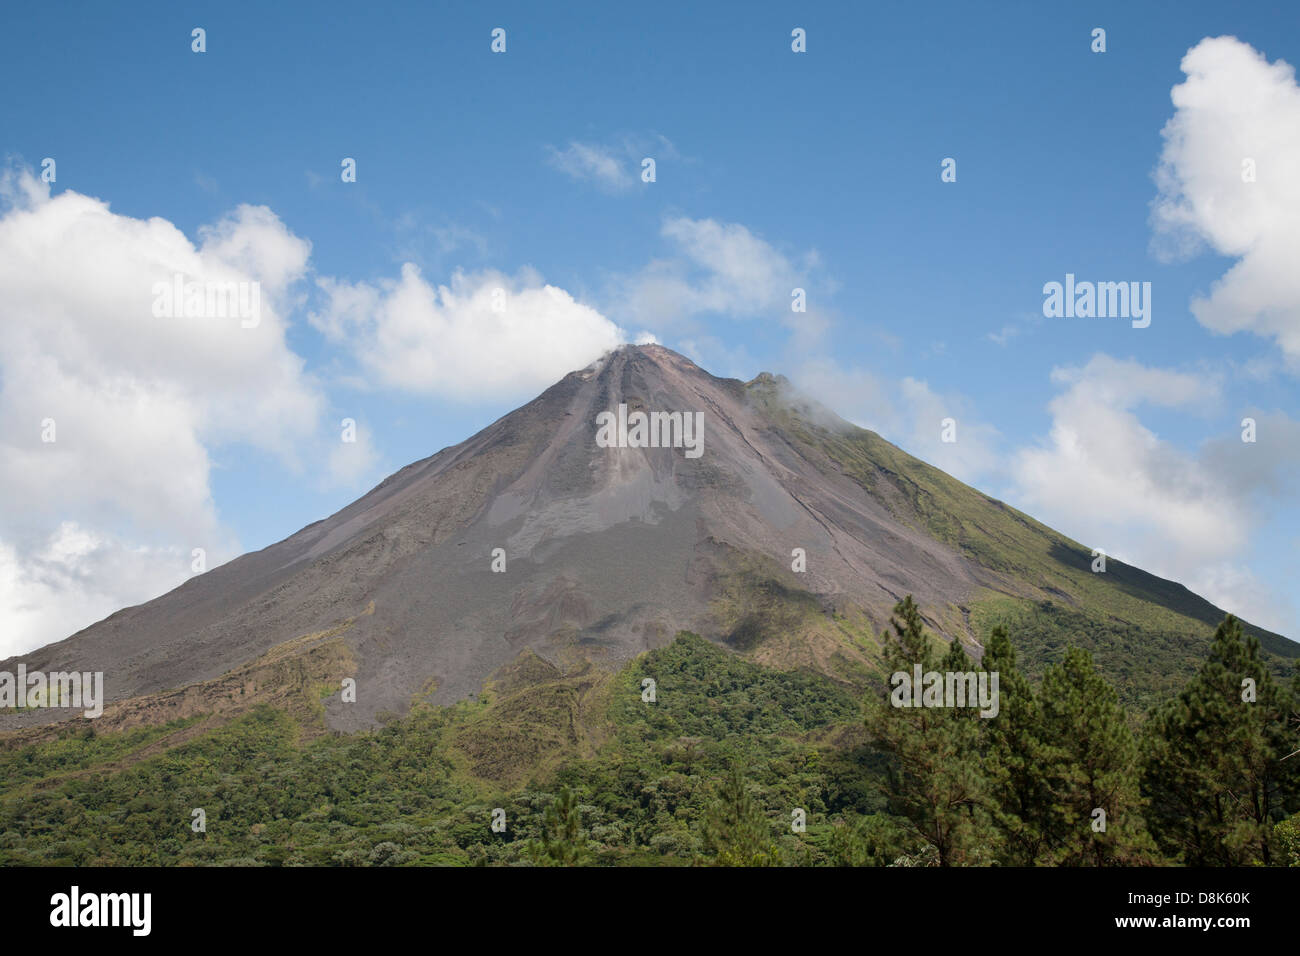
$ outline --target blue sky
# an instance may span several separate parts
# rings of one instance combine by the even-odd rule
[[[1295,178],[1300,125],[1293,80],[1271,63],[1300,61],[1300,21],[1278,4],[1124,4],[562,4],[313,4],[308,12],[244,3],[26,6],[8,9],[0,43],[6,240],[63,267],[11,269],[0,355],[0,420],[15,476],[0,476],[11,510],[0,522],[0,586],[12,608],[6,652],[40,644],[182,581],[198,538],[217,561],[273,542],[342,506],[396,468],[461,440],[599,353],[600,341],[648,332],[720,375],[783,371],[838,412],[1086,543],[1178,580],[1256,622],[1300,636],[1297,485],[1300,298],[1284,264],[1300,215]],[[153,342],[156,327],[112,311],[186,248],[261,281],[275,307],[250,360],[247,337]],[[1152,323],[1043,317],[1043,285],[1070,272],[1082,279],[1152,283]],[[563,290],[549,319],[471,354],[449,342],[475,322],[474,297],[502,285],[525,312],[548,285]],[[41,403],[67,409],[58,465],[32,472]],[[110,447],[86,442],[97,394],[120,422],[157,423]],[[1197,58],[1203,90],[1177,111],[1171,97],[1190,49],[1219,36]],[[100,203],[58,235],[39,226],[70,194]],[[1257,257],[1227,301],[1191,307],[1252,249]],[[102,261],[140,278],[119,296],[78,264]],[[362,440],[339,454],[341,418],[355,418]],[[55,182],[28,188],[46,156],[57,160]],[[1259,160],[1259,181],[1242,186],[1237,156]],[[417,327],[429,307],[446,334],[422,337]],[[789,287],[806,288],[808,313],[790,313]],[[940,418],[958,420],[958,442],[940,443]],[[1261,422],[1256,444],[1239,441],[1244,416]],[[98,359],[61,363],[70,340]],[[343,157],[357,160],[357,182],[339,180]],[[944,157],[957,160],[957,182],[939,181]],[[807,30],[807,53],[791,52],[793,28]],[[143,237],[155,216],[180,231]],[[645,156],[656,158],[656,182],[639,181]],[[506,53],[489,50],[495,27],[506,29]],[[1106,29],[1106,52],[1091,52],[1093,28]],[[192,28],[206,30],[206,52],[191,51]],[[1170,179],[1163,191],[1152,176],[1164,156]]]

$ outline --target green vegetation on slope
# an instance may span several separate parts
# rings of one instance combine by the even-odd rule
[[[770,670],[690,633],[638,659],[601,684],[584,675],[567,678],[528,658],[480,699],[445,708],[421,706],[377,730],[348,736],[308,734],[288,711],[264,706],[156,755],[145,749],[182,725],[97,735],[69,728],[56,740],[0,753],[0,864],[351,865],[595,864],[600,865],[913,865],[979,863],[1294,862],[1300,763],[1285,760],[1300,687],[1272,679],[1255,642],[1228,618],[1191,683],[1137,730],[1086,650],[1068,647],[1034,687],[1020,672],[1010,642],[1000,629],[988,637],[986,663],[998,665],[1005,706],[988,721],[968,711],[892,708],[883,681],[867,694],[865,712],[855,693],[819,674]],[[475,753],[490,752],[500,732],[569,735],[567,720],[590,721],[581,731],[588,753],[554,754],[531,767],[532,779],[486,779],[476,772]],[[893,635],[883,637],[886,668],[976,669],[959,647],[932,640],[910,600],[897,607]],[[548,700],[565,681],[583,703],[504,716],[502,708],[530,691],[517,682],[540,679]],[[1248,704],[1239,691],[1248,676],[1259,690]],[[206,833],[192,830],[195,808],[206,813]],[[1106,810],[1108,829],[1093,829],[1098,807]],[[496,809],[504,813],[504,831],[491,828]]]
[[[777,672],[755,665],[694,635],[684,634],[671,644],[640,659],[612,678],[604,715],[611,736],[591,759],[574,759],[539,780],[501,787],[474,775],[465,747],[490,752],[502,725],[490,718],[499,701],[467,701],[450,708],[421,707],[375,731],[348,736],[322,736],[301,744],[300,726],[285,712],[265,706],[159,756],[119,769],[108,762],[141,741],[100,742],[74,765],[108,770],[69,777],[63,752],[78,747],[78,730],[21,758],[29,770],[21,782],[6,775],[0,783],[0,862],[7,864],[213,864],[280,865],[452,864],[534,862],[539,841],[545,844],[544,815],[563,787],[575,794],[592,863],[690,863],[700,849],[700,824],[715,798],[714,782],[734,766],[741,771],[772,823],[772,840],[780,840],[779,808],[803,807],[822,831],[830,809],[863,810],[858,757],[840,752],[843,741],[862,741],[858,704],[846,690],[820,676]],[[641,679],[657,680],[657,702],[642,702]],[[207,833],[191,831],[192,810],[205,810]],[[491,832],[491,810],[506,812],[506,832]],[[792,859],[813,852],[788,837]],[[541,710],[532,717],[549,722],[555,713]],[[538,724],[532,732],[546,736],[555,729]]]

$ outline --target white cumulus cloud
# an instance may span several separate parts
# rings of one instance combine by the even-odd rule
[[[533,394],[628,340],[626,332],[595,309],[577,301],[567,291],[545,283],[533,269],[523,269],[515,278],[492,270],[472,274],[456,271],[447,284],[431,285],[414,264],[403,265],[399,279],[352,283],[329,278],[318,280],[327,300],[324,308],[309,319],[329,339],[353,351],[369,384],[468,401]]]
[[[1200,324],[1223,335],[1245,331],[1275,340],[1293,365],[1300,364],[1300,269],[1295,268],[1300,248],[1300,175],[1296,175],[1300,146],[1300,92],[1292,66],[1281,60],[1270,63],[1264,54],[1232,36],[1203,39],[1184,56],[1181,66],[1187,80],[1171,89],[1175,112],[1163,129],[1164,147],[1155,175],[1159,193],[1152,212],[1156,251],[1166,257],[1190,255],[1206,247],[1238,261],[1203,295],[1190,305]]]
[[[243,206],[201,233],[197,246],[164,218],[142,220],[116,214],[101,200],[68,191],[55,196],[26,170],[11,168],[0,175],[0,501],[0,658],[61,638],[124,605],[149,599],[185,579],[193,547],[205,548],[209,566],[234,555],[237,545],[221,524],[210,492],[210,445],[228,442],[251,444],[293,463],[301,437],[314,430],[323,400],[285,341],[287,297],[306,267],[310,244],[296,237],[265,207]],[[171,284],[176,274],[193,283],[260,283],[260,314],[256,327],[245,327],[239,318],[159,317],[154,309],[157,286]]]

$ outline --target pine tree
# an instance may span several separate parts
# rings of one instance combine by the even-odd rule
[[[892,636],[887,633],[882,636],[883,651],[882,659],[888,673],[904,670],[910,672],[914,664],[920,663],[923,671],[933,670],[935,663],[935,642],[925,631],[920,612],[911,595],[907,596],[894,607],[890,622],[894,632]]]
[[[1138,747],[1115,691],[1095,669],[1089,652],[1070,646],[1062,662],[1046,670],[1039,695],[1041,709],[1043,777],[1049,795],[1043,818],[1049,860],[1059,865],[1118,865],[1152,862],[1154,849],[1141,814]]]
[[[830,856],[835,865],[848,867],[887,866],[915,851],[915,840],[901,829],[895,819],[887,814],[871,814],[838,822],[831,835]]]
[[[888,756],[885,788],[891,811],[907,820],[913,834],[935,849],[939,866],[989,863],[990,826],[985,805],[985,786],[980,754],[980,721],[973,710],[946,708],[892,706],[888,687],[868,700],[867,726],[876,747]],[[887,675],[900,671],[911,675],[915,664],[920,664],[923,673],[939,669],[966,671],[974,669],[957,642],[937,661],[932,640],[924,629],[919,610],[909,596],[896,605],[891,622],[894,633],[882,635],[883,659]]]
[[[711,864],[721,866],[767,866],[780,865],[780,851],[773,838],[771,826],[762,811],[747,791],[745,779],[734,767],[719,785],[716,797],[703,821],[702,832],[704,846]]]
[[[1286,756],[1296,748],[1288,724],[1296,705],[1296,690],[1274,680],[1261,658],[1257,638],[1244,635],[1239,621],[1230,615],[1217,628],[1208,657],[1198,673],[1177,698],[1154,710],[1146,728],[1143,784],[1150,800],[1149,823],[1163,850],[1194,866],[1232,866],[1275,863],[1278,855],[1274,825],[1300,802],[1300,760]]]
[[[529,845],[530,856],[537,865],[554,866],[577,866],[586,862],[587,853],[585,845],[581,839],[581,816],[578,808],[576,795],[566,787],[560,793],[554,802],[544,811],[540,836]]]
[[[1004,630],[997,626],[986,643],[982,664],[985,671],[999,674],[999,713],[986,722],[987,741],[985,765],[989,786],[990,811],[1001,838],[998,850],[998,860],[1006,865],[1029,866],[1039,863],[1046,849],[1047,810],[1050,796],[1045,778],[1046,749],[1042,739],[1042,714],[1027,677],[1017,668],[1016,653]]]

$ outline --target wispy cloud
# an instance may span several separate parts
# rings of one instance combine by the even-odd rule
[[[677,326],[691,335],[699,334],[688,321],[699,315],[717,315],[735,319],[768,319],[788,328],[802,350],[819,340],[828,326],[826,301],[835,290],[835,282],[824,274],[816,249],[795,256],[784,252],[742,224],[678,216],[665,219],[660,230],[672,253],[653,260],[637,273],[616,277],[610,311],[632,324],[654,327]]]
[[[549,144],[546,148],[548,162],[556,169],[577,181],[591,182],[607,194],[621,194],[630,192],[642,184],[642,162],[648,157],[657,163],[679,159],[681,155],[667,138],[657,134],[625,134],[608,143],[571,141],[562,149]]]
[[[1159,435],[1138,416],[1144,406],[1209,413],[1221,404],[1220,382],[1211,375],[1158,368],[1098,353],[1083,366],[1053,369],[1051,380],[1063,389],[1048,404],[1053,423],[1045,440],[1021,448],[1012,457],[1010,499],[1037,518],[1088,545],[1157,574],[1178,580],[1218,605],[1263,626],[1293,632],[1296,611],[1288,595],[1272,593],[1248,566],[1254,536],[1262,521],[1260,485],[1284,492],[1283,476],[1300,464],[1300,426],[1281,415],[1268,416],[1255,443],[1243,442],[1238,433],[1208,442],[1198,451],[1186,452]]]

